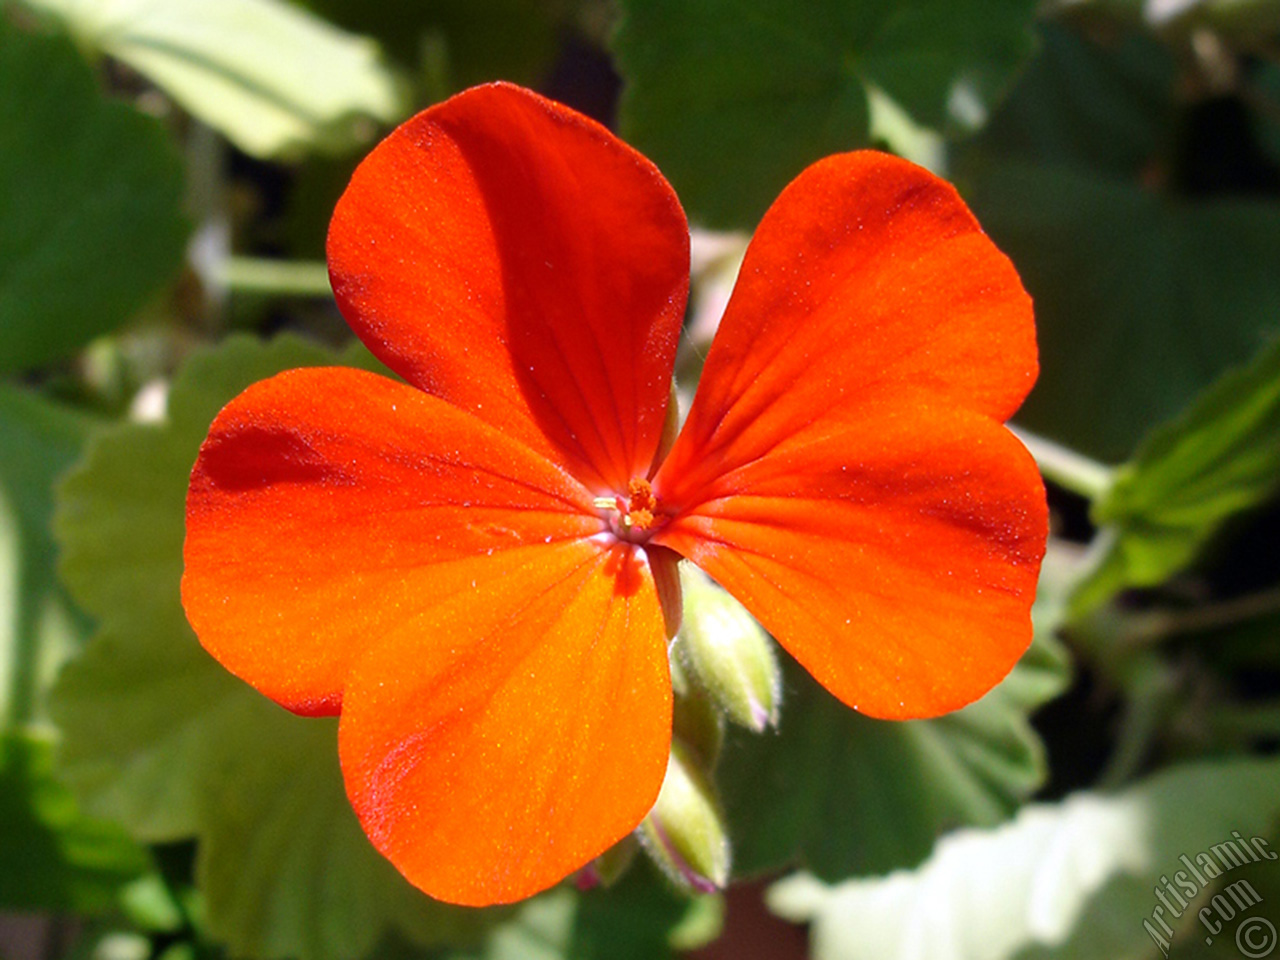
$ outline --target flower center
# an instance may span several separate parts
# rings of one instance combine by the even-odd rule
[[[638,543],[647,540],[661,520],[657,517],[658,500],[648,480],[641,478],[633,478],[628,485],[626,497],[621,495],[597,497],[593,502],[597,508],[605,511],[611,532],[622,540]]]

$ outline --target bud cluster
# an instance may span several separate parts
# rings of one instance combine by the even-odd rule
[[[674,695],[673,738],[666,776],[656,803],[636,833],[644,850],[676,885],[690,892],[705,893],[724,888],[730,876],[731,850],[725,819],[712,777],[723,739],[726,719],[759,733],[777,722],[781,686],[779,668],[769,636],[734,598],[696,569],[681,564],[680,574],[683,614],[680,627],[671,646],[671,672]]]

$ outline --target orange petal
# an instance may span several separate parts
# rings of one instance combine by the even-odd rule
[[[709,354],[687,423],[663,469],[665,497],[678,504],[695,497],[710,478],[762,455],[821,412],[849,410],[873,394],[906,390],[931,392],[942,405],[954,404],[1004,420],[1016,409],[1036,379],[1037,363],[1031,303],[1010,263],[989,240],[951,186],[907,161],[871,151],[831,157],[808,168],[786,189],[765,216],[750,245],[737,284]]]
[[[629,544],[561,543],[524,556],[494,556],[484,567],[478,587],[423,615],[406,617],[394,633],[355,663],[340,722],[339,747],[349,797],[372,841],[410,881],[435,898],[471,906],[514,901],[543,890],[588,862],[636,827],[655,800],[664,775],[670,740],[671,697],[662,614],[643,552]]]
[[[360,165],[333,215],[328,244],[330,272],[338,303],[352,327],[378,357],[413,384],[461,406],[565,466],[598,493],[625,488],[630,477],[647,475],[663,429],[672,365],[687,293],[689,263],[687,222],[672,189],[652,164],[592,120],[516,86],[493,84],[469,90],[416,116],[392,133]]]
[[[183,603],[202,645],[230,670],[289,709],[306,714],[337,713],[350,662],[418,611],[445,600],[449,591],[466,590],[488,557],[509,551],[542,551],[559,542],[596,534],[603,528],[586,490],[556,465],[464,411],[390,379],[346,368],[293,370],[254,385],[228,404],[213,424],[194,469],[188,494]]]
[[[980,697],[1006,674],[1031,641],[1030,610],[1047,532],[1047,510],[1041,481],[1031,457],[1005,428],[979,413],[938,407],[932,397],[902,397],[872,400],[861,407],[825,415],[754,462],[727,473],[708,488],[706,500],[673,521],[654,540],[690,558],[738,598],[821,683],[850,706],[872,716],[895,719],[939,715]]]

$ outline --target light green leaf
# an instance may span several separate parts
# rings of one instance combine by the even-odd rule
[[[448,909],[415,892],[368,843],[345,797],[337,759],[335,721],[300,719],[272,703],[226,672],[204,652],[185,622],[179,599],[187,478],[209,424],[221,406],[249,384],[286,368],[342,363],[379,369],[364,350],[337,355],[292,337],[262,345],[243,337],[192,358],[172,385],[168,419],[163,425],[125,425],[102,435],[60,491],[56,528],[64,549],[62,572],[73,593],[100,622],[101,631],[63,673],[55,693],[55,714],[63,732],[62,770],[88,811],[123,823],[141,841],[166,842],[195,837],[199,842],[197,880],[206,903],[208,928],[238,956],[294,956],[305,960],[347,960],[367,954],[392,929],[421,944],[468,941],[493,918],[489,912]]]
[[[0,152],[0,372],[27,369],[67,356],[99,334],[115,328],[175,273],[182,259],[186,227],[181,215],[182,173],[179,159],[160,124],[123,104],[107,102],[97,91],[92,72],[67,40],[23,34],[0,19],[0,124],[4,145]]]
[[[1248,359],[1280,326],[1280,290],[1271,264],[1280,245],[1280,204],[1259,200],[1179,197],[1168,130],[1174,127],[1173,72],[1167,53],[1135,40],[1100,48],[1059,27],[1045,31],[1044,51],[984,134],[955,163],[957,178],[986,230],[1013,261],[1035,302],[1042,368],[1038,384],[1017,416],[1019,423],[1095,458],[1111,462],[1127,458],[1149,426],[1171,417],[1225,370]]]
[[[740,875],[762,872],[797,862],[830,880],[917,864],[927,855],[939,833],[958,824],[995,824],[1007,818],[1043,781],[1046,769],[1042,745],[1027,719],[1032,709],[1060,692],[1067,679],[1067,656],[1051,634],[1061,611],[1060,594],[1065,585],[1055,553],[1042,576],[1035,643],[1007,679],[979,701],[955,713],[928,721],[888,722],[863,717],[834,699],[791,663],[777,736],[752,737],[731,732],[717,772],[734,848],[734,869]]]
[[[1074,614],[1091,610],[1122,589],[1157,585],[1192,562],[1200,550],[1226,520],[1265,501],[1280,491],[1280,343],[1277,339],[1250,364],[1221,378],[1178,418],[1153,430],[1142,443],[1132,461],[1117,471],[1114,483],[1093,508],[1093,520],[1108,531],[1109,549],[1091,576],[1078,589],[1072,601]]]
[[[877,88],[920,124],[968,131],[979,125],[1014,73],[1033,50],[1030,26],[1036,4],[1022,0],[879,0],[855,3],[833,0],[798,5],[779,0],[623,0],[624,16],[613,45],[626,83],[622,106],[623,134],[660,165],[695,219],[711,226],[752,227],[770,202],[805,166],[826,155],[868,144],[868,87]]]
[[[1201,885],[1180,858],[1197,861],[1200,853],[1221,864],[1215,845],[1261,836],[1270,842],[1280,805],[1280,762],[1273,759],[1200,763],[1165,772],[1118,795],[1076,794],[1059,804],[1027,806],[1011,823],[994,830],[962,830],[944,838],[919,870],[829,886],[803,874],[774,885],[769,894],[770,907],[789,920],[813,923],[813,960],[997,960],[1042,957],[1064,960],[1133,960],[1159,957],[1162,952],[1143,921],[1167,938],[1154,916],[1157,908],[1178,937],[1204,939],[1194,909],[1179,918],[1163,910],[1154,893],[1158,888],[1177,908],[1161,877],[1178,884],[1184,877],[1196,894],[1213,885],[1208,875]],[[1258,855],[1239,874],[1226,872],[1221,883],[1233,883],[1252,864],[1274,873],[1278,868]],[[1223,937],[1225,947],[1233,938],[1231,929]],[[1224,849],[1229,865],[1235,855]]]
[[[125,62],[155,83],[193,114],[221,132],[244,151],[258,157],[291,158],[313,149],[334,152],[347,150],[371,138],[375,123],[388,123],[400,117],[403,107],[397,82],[372,41],[347,34],[298,8],[278,0],[28,0],[27,4],[58,16],[81,43]]]
[[[54,568],[55,548],[49,526],[53,511],[52,483],[75,461],[89,432],[90,422],[70,410],[45,401],[34,394],[0,382],[0,730],[43,721],[46,691],[60,663],[81,642],[84,630],[80,615],[69,603],[57,581]]]
[[[91,914],[111,909],[122,886],[148,869],[149,857],[117,825],[82,818],[69,791],[52,777],[52,745],[47,739],[28,733],[0,732],[0,909],[66,911]]]

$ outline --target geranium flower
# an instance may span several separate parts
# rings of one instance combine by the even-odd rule
[[[1031,640],[1029,612],[1046,535],[1045,495],[1032,459],[1003,426],[1032,385],[1037,368],[1031,305],[1017,277],[950,186],[908,162],[869,151],[832,157],[810,167],[782,193],[756,232],[682,431],[669,443],[670,378],[688,290],[688,225],[676,197],[655,167],[596,123],[521,88],[498,83],[470,90],[407,121],[362,162],[334,213],[327,250],[336,300],[355,332],[403,382],[343,368],[293,370],[251,386],[216,417],[190,478],[183,602],[202,644],[231,671],[297,714],[340,714],[339,751],[348,795],[370,839],[414,884],[437,898],[470,905],[517,900],[555,883],[630,832],[654,803],[668,759],[672,705],[666,643],[677,609],[676,559],[690,559],[731,592],[835,696],[871,717],[935,716],[976,699],[1005,675]]]

